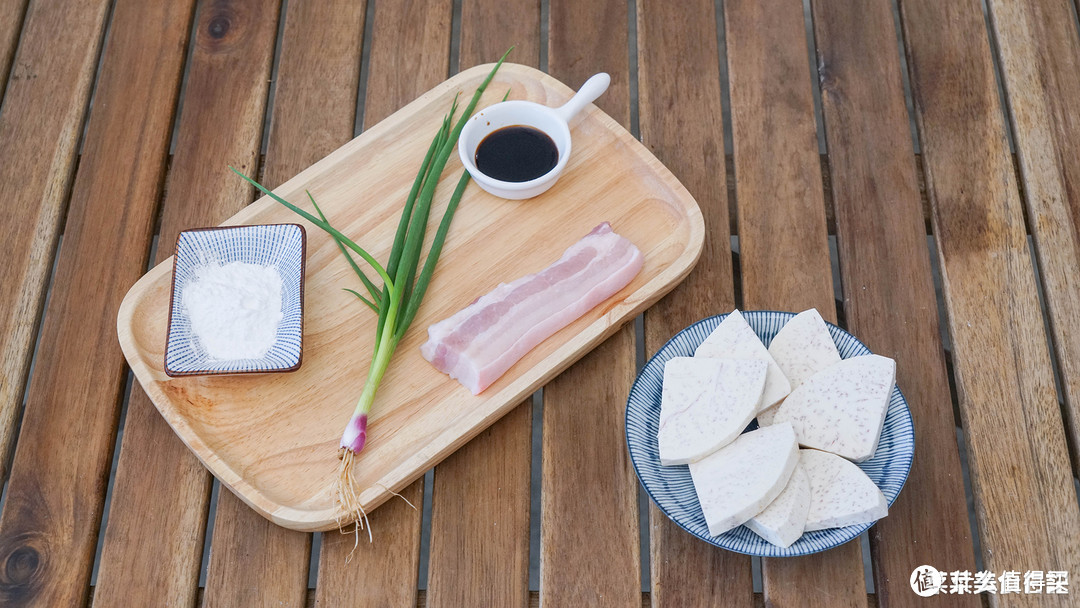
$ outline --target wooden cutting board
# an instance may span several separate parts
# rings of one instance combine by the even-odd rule
[[[364,507],[368,512],[453,452],[674,287],[693,267],[703,247],[704,227],[698,205],[677,179],[626,130],[593,105],[571,122],[574,146],[567,168],[557,184],[542,196],[526,201],[499,200],[470,183],[457,212],[430,288],[413,326],[399,346],[372,409],[367,446],[354,465]],[[140,279],[125,297],[118,316],[118,339],[133,372],[166,420],[208,469],[251,507],[281,526],[308,531],[332,529],[341,515],[333,491],[337,475],[339,438],[360,394],[373,348],[375,314],[341,288],[363,289],[331,239],[308,224],[303,361],[299,371],[281,374],[168,378],[163,368],[173,258],[165,260]],[[492,386],[477,396],[433,368],[419,353],[428,326],[453,314],[499,284],[542,269],[560,257],[563,251],[603,221],[634,242],[644,254],[644,268],[629,286],[532,350]],[[432,90],[276,189],[275,193],[306,208],[305,189],[310,190],[332,222],[382,261],[386,259],[404,200],[433,135],[457,91],[467,100],[490,69],[490,65],[470,68]],[[573,94],[569,87],[533,68],[505,63],[477,107],[494,104],[510,89],[510,97],[559,106]],[[224,225],[306,222],[265,196],[226,221]],[[433,206],[428,234],[432,234],[463,167],[455,155],[443,173]]]

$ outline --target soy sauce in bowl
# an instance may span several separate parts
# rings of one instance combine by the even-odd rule
[[[557,165],[559,156],[558,149],[552,138],[542,131],[529,126],[515,125],[497,129],[486,136],[477,147],[474,159],[477,169],[488,177],[507,182],[527,182],[542,176],[550,171]]]

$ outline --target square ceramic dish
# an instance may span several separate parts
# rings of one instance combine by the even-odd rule
[[[300,367],[302,355],[303,321],[303,303],[306,236],[304,228],[297,224],[270,224],[190,229],[179,234],[175,251],[164,369],[167,375],[174,377],[198,375],[267,373],[293,371]],[[198,269],[208,264],[225,264],[232,261],[276,267],[282,279],[282,317],[273,345],[261,358],[222,360],[214,359],[205,350],[195,334],[182,302],[185,288],[192,283]]]

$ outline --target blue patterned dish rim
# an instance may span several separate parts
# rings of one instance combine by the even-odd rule
[[[306,233],[303,225],[292,223],[195,228],[183,231],[178,235],[175,251],[164,368],[166,375],[173,377],[185,376],[289,372],[299,368],[302,361],[304,282],[306,251]],[[207,354],[193,334],[190,322],[183,310],[182,297],[184,289],[198,268],[208,263],[223,264],[236,261],[278,268],[282,281],[282,317],[274,343],[266,354],[258,359],[215,360]]]
[[[700,320],[675,335],[652,357],[637,376],[627,402],[625,425],[627,444],[636,474],[652,500],[664,514],[688,532],[706,542],[734,552],[763,557],[795,557],[823,551],[855,539],[876,522],[808,532],[788,548],[779,547],[764,540],[743,525],[717,536],[710,536],[687,465],[662,466],[659,461],[657,436],[664,364],[675,356],[692,356],[694,351],[728,314],[722,314]],[[873,457],[858,465],[881,490],[891,507],[906,481],[914,455],[914,435],[912,419],[906,400],[899,388],[895,387],[891,396],[878,448]],[[766,346],[795,313],[775,311],[740,311]],[[830,322],[828,328],[842,359],[873,353],[851,334]]]

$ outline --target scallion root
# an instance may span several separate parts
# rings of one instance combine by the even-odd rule
[[[344,516],[339,512],[337,519],[339,533],[348,534],[345,528],[349,521],[353,522],[354,546],[346,560],[346,564],[350,561],[358,546],[359,540],[359,531],[366,528],[368,533],[369,543],[373,542],[370,523],[360,501],[356,488],[356,484],[353,474],[353,468],[354,452],[346,448],[341,448],[340,453],[339,475],[337,483],[337,491],[338,503],[344,512]]]
[[[392,490],[383,484],[376,482],[376,485],[378,485],[391,494],[401,499],[416,512],[417,508],[406,498],[402,495]]]

